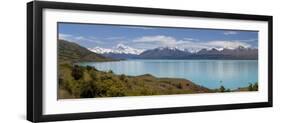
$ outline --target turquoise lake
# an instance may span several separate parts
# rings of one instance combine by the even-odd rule
[[[86,65],[93,66],[97,69],[101,71],[107,71],[112,70],[116,74],[122,74],[134,76],[146,74],[150,74],[157,77],[182,78],[189,80],[197,84],[211,89],[218,88],[222,85],[227,88],[234,89],[241,87],[245,87],[249,85],[249,83],[253,83],[258,82],[258,60],[145,60],[135,59],[133,60],[129,60],[110,62],[88,62],[78,64],[86,67]]]

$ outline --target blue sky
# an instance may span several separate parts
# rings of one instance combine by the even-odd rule
[[[77,43],[87,48],[99,47],[106,48],[112,48],[119,44],[127,45],[133,48],[142,49],[150,49],[160,47],[176,47],[186,49],[218,48],[235,48],[239,46],[254,48],[258,47],[258,31],[249,31],[227,30],[202,29],[182,28],[175,28],[155,27],[133,26],[110,25],[92,24],[61,23],[58,23],[58,29],[59,33],[58,35],[59,39],[62,39]]]

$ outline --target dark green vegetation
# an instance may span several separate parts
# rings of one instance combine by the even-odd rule
[[[213,91],[206,88],[196,85],[190,81],[184,79],[162,78],[157,78],[149,74],[137,76],[115,75],[112,71],[104,72],[96,70],[94,67],[88,67],[90,66],[84,67],[75,65],[73,66],[70,64],[60,64],[59,86],[59,98],[82,98],[105,97],[133,96],[156,95],[181,94],[196,93],[208,93]]]
[[[204,93],[228,92],[239,91],[257,91],[258,87],[257,83],[255,84],[250,84],[249,87],[240,88],[235,90],[226,89],[226,88],[222,86],[218,89],[213,89],[213,90],[197,85],[190,81],[185,79],[171,78],[157,78],[149,74],[138,76],[117,75],[112,71],[102,72],[104,71],[99,71],[93,67],[87,66],[86,67],[75,65],[75,63],[82,62],[94,62],[113,61],[116,59],[110,59],[98,54],[92,52],[85,48],[80,46],[77,44],[61,40],[59,40],[58,49],[58,64],[59,70],[58,76],[59,80],[58,99],[84,98],[105,97],[139,96],[152,95],[160,95],[181,94]]]
[[[249,83],[248,87],[239,88],[233,91],[258,91],[258,83],[257,82],[253,84],[251,83]]]
[[[217,89],[213,89],[214,92],[236,92],[251,91],[258,91],[258,83],[257,82],[253,84],[252,83],[248,83],[250,84],[246,87],[241,87],[233,90],[227,89],[223,86],[219,86],[221,87]]]
[[[76,65],[66,64],[60,64],[59,85],[59,99],[80,98],[107,97],[135,96],[156,95],[184,94],[201,93],[231,92],[244,91],[258,91],[258,83],[251,84],[247,87],[241,88],[234,90],[226,89],[223,85],[218,89],[211,90],[207,88],[197,85],[188,80],[183,79],[169,78],[157,78],[149,74],[139,76],[135,76],[117,75],[111,71],[105,72],[99,71],[93,67],[88,66],[84,67]]]

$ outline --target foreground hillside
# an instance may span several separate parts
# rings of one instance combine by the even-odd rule
[[[70,64],[60,64],[59,87],[59,99],[72,98],[83,98],[106,97],[134,96],[157,95],[182,94],[201,93],[209,93],[214,91],[197,85],[188,80],[183,79],[169,78],[157,78],[149,74],[138,76],[115,75],[112,71],[105,72],[99,71],[92,67],[86,66],[88,67],[76,66],[78,65],[73,66]]]
[[[86,67],[68,64],[60,64],[59,84],[58,97],[60,99],[86,98],[106,97],[138,96],[157,95],[185,94],[202,93],[232,92],[251,91],[258,91],[258,83],[252,84],[251,83],[248,87],[244,87],[233,90],[227,89],[222,86],[220,88],[212,90],[195,84],[189,80],[173,78],[157,78],[151,75],[147,74],[139,76],[135,76],[117,75],[111,71],[105,72],[99,71],[93,67],[88,66]]]

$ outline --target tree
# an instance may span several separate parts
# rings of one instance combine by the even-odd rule
[[[111,70],[107,71],[112,74],[113,74],[113,71]]]
[[[92,70],[92,67],[87,65],[86,68],[88,71]]]
[[[253,86],[251,82],[248,87],[248,91],[253,91]]]
[[[230,92],[232,91],[228,88],[225,92]]]
[[[77,65],[75,65],[72,69],[72,73],[71,74],[75,80],[78,80],[83,77],[83,70]]]
[[[258,91],[258,83],[256,82],[253,86],[253,91]]]
[[[126,76],[123,74],[120,75],[120,80],[123,81],[126,79]]]
[[[219,92],[220,91],[221,92],[225,92],[225,90],[224,86],[220,86]]]
[[[178,89],[183,89],[184,86],[183,83],[177,83],[176,86]]]
[[[63,83],[63,78],[61,77],[59,77],[59,85],[61,86]]]
[[[97,96],[98,90],[96,83],[93,81],[87,81],[89,82],[84,82],[81,88],[80,97],[83,98],[92,98]]]

